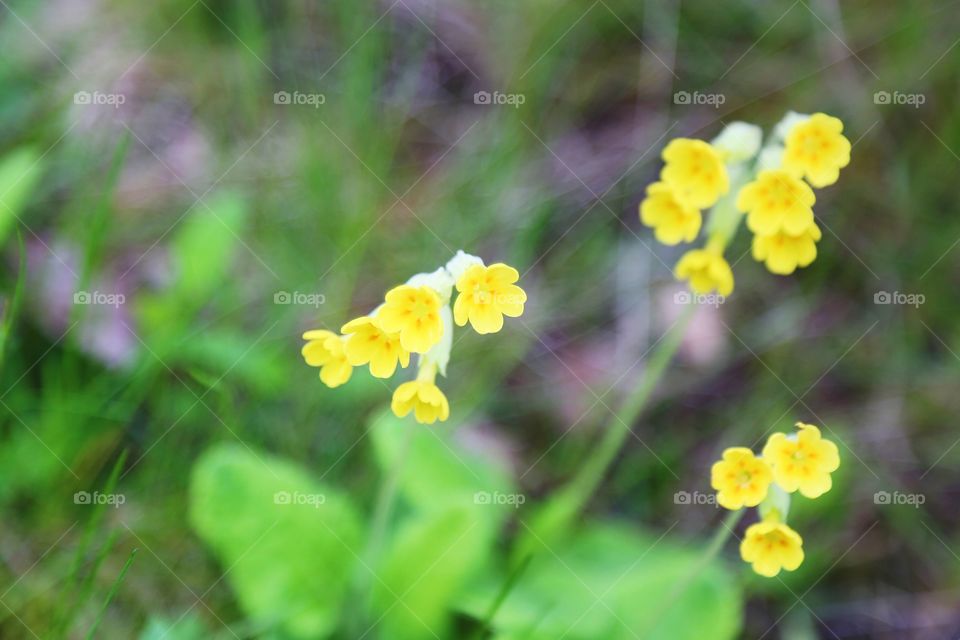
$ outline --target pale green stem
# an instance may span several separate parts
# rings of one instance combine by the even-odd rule
[[[666,368],[681,344],[696,308],[696,305],[690,305],[667,335],[655,349],[649,360],[647,369],[639,385],[633,393],[628,396],[607,425],[601,442],[596,446],[578,472],[560,493],[572,498],[573,504],[569,517],[573,517],[582,509],[586,502],[594,493],[631,432],[631,427],[645,407],[653,391],[659,382]]]
[[[735,528],[746,512],[746,509],[740,509],[735,511],[731,511],[724,519],[706,547],[702,555],[690,571],[681,578],[663,601],[657,605],[657,612],[644,633],[639,637],[649,637],[697,578],[715,559],[733,533]]]

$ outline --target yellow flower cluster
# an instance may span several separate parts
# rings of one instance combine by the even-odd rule
[[[382,304],[369,314],[349,321],[340,329],[340,334],[321,329],[304,332],[302,354],[308,365],[320,368],[320,380],[329,387],[335,388],[349,381],[354,367],[369,365],[370,374],[378,378],[391,378],[399,365],[408,368],[411,354],[418,354],[418,372],[415,380],[401,384],[394,392],[390,408],[400,418],[412,413],[416,421],[427,425],[449,418],[449,401],[436,384],[436,374],[445,375],[452,347],[453,323],[463,327],[469,322],[478,334],[496,333],[503,327],[503,316],[519,317],[523,312],[527,294],[516,284],[520,275],[515,269],[504,264],[485,265],[480,258],[459,251],[446,265],[431,273],[417,274],[405,283],[388,291]],[[450,301],[454,287],[458,293],[451,313]]]
[[[837,182],[840,169],[849,164],[851,143],[842,135],[843,123],[838,119],[819,112],[808,117],[790,112],[778,126],[770,141],[761,149],[762,132],[756,126],[740,122],[731,123],[713,142],[683,138],[672,140],[663,151],[660,180],[648,186],[639,208],[641,223],[653,229],[657,241],[669,246],[696,241],[704,224],[704,209],[711,209],[704,248],[690,250],[681,257],[674,270],[677,278],[687,282],[694,293],[729,295],[734,289],[733,272],[723,253],[734,236],[745,213],[749,230],[753,233],[752,256],[774,274],[787,275],[814,262],[817,254],[816,244],[823,236],[813,217],[814,193],[812,187],[820,188]]]
[[[819,429],[812,425],[797,422],[798,433],[789,435],[777,432],[769,438],[759,457],[746,447],[732,447],[725,450],[721,459],[711,468],[711,485],[717,492],[717,504],[732,510],[759,506],[762,520],[748,528],[740,546],[741,558],[752,565],[755,572],[766,577],[776,576],[782,568],[791,572],[800,565],[804,557],[800,535],[786,524],[790,493],[798,492],[808,498],[817,498],[832,488],[831,474],[839,468],[840,461],[837,447],[834,443],[822,437]]]

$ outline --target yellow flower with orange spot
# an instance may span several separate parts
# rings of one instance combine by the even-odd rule
[[[747,213],[747,226],[753,233],[765,236],[780,232],[796,235],[802,234],[814,221],[812,207],[816,199],[813,191],[806,183],[782,169],[761,171],[755,180],[742,188],[737,196],[736,205],[739,210]]]
[[[798,533],[773,517],[749,526],[741,542],[740,551],[743,560],[751,564],[754,571],[761,576],[774,577],[782,570],[792,571],[799,567],[804,558],[802,539]]]
[[[694,139],[678,138],[673,140],[664,148],[662,155],[665,165],[661,172],[661,180],[674,188],[683,199],[699,210],[713,206],[721,196],[729,190],[729,178],[721,154],[707,142]]]
[[[780,275],[788,275],[792,273],[799,267],[806,267],[816,259],[817,254],[816,243],[821,239],[822,234],[815,222],[811,221],[807,227],[799,234],[793,235],[784,231],[779,231],[770,235],[755,235],[752,242],[752,256],[757,261],[764,262],[770,272]]]
[[[527,296],[523,289],[515,284],[519,279],[519,274],[516,269],[501,263],[488,266],[475,264],[468,267],[456,282],[458,294],[453,310],[455,323],[459,326],[464,326],[469,321],[474,330],[480,334],[497,333],[503,326],[503,316],[516,317],[522,315]]]
[[[682,256],[675,268],[675,274],[678,279],[688,281],[690,287],[695,293],[705,295],[715,290],[722,296],[727,296],[733,291],[734,285],[733,273],[729,265],[720,252],[708,248],[690,250]]]
[[[390,378],[394,373],[398,363],[405,368],[409,365],[410,353],[402,347],[398,333],[388,333],[383,330],[377,318],[369,316],[362,316],[347,323],[341,328],[341,332],[347,337],[345,343],[345,352],[351,366],[361,366],[368,363],[372,376],[379,378]]]
[[[798,433],[790,436],[782,433],[775,433],[768,440],[763,450],[763,457],[771,466],[776,483],[787,492],[798,491],[807,498],[816,498],[830,490],[832,486],[831,473],[838,469],[840,462],[837,446],[832,442],[823,438],[818,428],[812,425],[797,422]]]
[[[720,506],[732,510],[759,505],[766,497],[773,477],[770,467],[763,459],[758,457],[747,447],[730,447],[724,451],[722,458],[711,467],[711,487],[717,491],[717,501]]]
[[[347,382],[352,374],[352,367],[347,358],[344,347],[344,340],[337,334],[327,330],[311,330],[304,333],[302,337],[308,342],[302,347],[301,352],[307,364],[311,366],[320,368],[319,377],[324,384],[331,388],[337,387]]]
[[[427,286],[414,287],[409,285],[400,285],[387,292],[384,305],[379,309],[377,316],[381,329],[390,334],[399,334],[399,340],[402,348],[409,352],[424,353],[439,341],[443,333],[443,326],[440,314],[441,300],[436,291]]]
[[[850,161],[851,144],[847,138],[842,135],[843,123],[837,118],[821,113],[816,113],[792,127],[786,135],[784,152],[782,162],[784,168],[799,177],[805,177],[812,186],[819,188],[831,185],[837,181],[840,169],[848,165]]]
[[[658,241],[666,245],[675,245],[681,242],[691,242],[698,236],[702,223],[702,214],[697,208],[682,199],[676,190],[664,182],[656,182],[647,187],[647,195],[640,205],[640,217],[643,224],[654,229],[654,234]]]

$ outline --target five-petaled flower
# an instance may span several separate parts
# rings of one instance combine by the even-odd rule
[[[802,539],[797,532],[775,518],[769,518],[748,527],[741,542],[740,551],[743,560],[751,564],[754,571],[760,575],[767,577],[775,577],[782,569],[792,571],[799,567],[804,558]]]
[[[394,414],[401,418],[413,411],[415,419],[422,424],[433,424],[436,420],[445,421],[449,415],[449,405],[447,399],[443,393],[432,381],[422,380],[415,380],[401,384],[395,391],[392,398],[391,407]]]
[[[654,234],[657,240],[666,245],[675,245],[681,242],[691,242],[698,236],[702,222],[702,215],[699,209],[683,199],[676,190],[664,182],[656,182],[647,187],[645,199],[640,203],[640,217],[643,224],[654,229]]]
[[[352,374],[352,367],[346,356],[343,339],[333,332],[326,330],[311,330],[304,333],[302,337],[308,342],[302,347],[301,353],[309,366],[320,367],[319,377],[324,384],[331,388],[337,387],[347,382]]]
[[[398,333],[388,333],[383,330],[376,316],[362,316],[345,324],[340,331],[346,336],[345,351],[347,358],[352,366],[361,366],[368,363],[372,376],[379,378],[390,378],[394,373],[398,363],[405,368],[409,365],[410,353],[402,347]]]
[[[706,295],[715,290],[722,296],[727,296],[733,291],[734,285],[733,273],[728,263],[720,252],[708,248],[690,250],[682,256],[675,268],[675,274],[678,279],[688,280],[691,288],[695,293]]]
[[[776,433],[771,436],[763,450],[763,456],[771,466],[776,483],[788,492],[798,491],[807,498],[816,498],[829,491],[832,486],[831,473],[838,469],[840,462],[837,446],[832,442],[822,438],[820,431],[816,426],[797,422],[798,433],[790,436],[782,433]]]
[[[515,284],[519,278],[517,270],[505,264],[499,263],[488,266],[477,264],[468,267],[456,283],[458,295],[453,308],[455,322],[459,326],[463,326],[469,321],[474,330],[480,334],[496,333],[503,327],[503,315],[511,317],[518,317],[522,314],[527,297],[523,289]]]
[[[443,325],[440,314],[441,300],[436,291],[427,286],[414,287],[407,285],[400,285],[387,292],[384,303],[377,315],[382,330],[388,333],[398,333],[401,346],[408,352],[425,353],[441,339],[443,332]]]
[[[821,239],[822,234],[816,223],[811,221],[809,225],[799,234],[795,235],[782,231],[767,236],[755,235],[752,244],[752,255],[755,260],[764,262],[770,272],[780,275],[788,275],[792,273],[799,267],[806,267],[814,261],[817,255],[816,243]]]
[[[755,234],[766,236],[781,232],[795,235],[803,233],[814,221],[812,207],[816,199],[813,191],[806,183],[782,169],[761,171],[756,179],[741,189],[737,197],[736,205],[739,210],[747,212],[747,226]]]
[[[782,163],[784,168],[799,177],[805,177],[813,187],[820,188],[831,185],[837,181],[840,169],[849,164],[851,147],[849,140],[842,135],[843,123],[837,118],[821,113],[815,113],[805,120],[793,126],[787,133]]]
[[[673,139],[664,149],[662,155],[665,165],[661,172],[661,180],[675,189],[682,198],[696,208],[701,209],[713,206],[721,196],[729,190],[729,177],[721,155],[713,146],[702,140],[683,138]]]
[[[725,450],[721,460],[713,464],[711,471],[711,485],[717,492],[717,502],[724,508],[735,510],[745,507],[753,507],[759,505],[766,497],[773,478],[770,468],[764,460],[755,456],[751,450],[745,447],[732,447]]]

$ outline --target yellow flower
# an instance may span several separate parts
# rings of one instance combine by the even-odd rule
[[[344,342],[340,336],[328,330],[311,330],[304,333],[302,337],[308,341],[302,348],[302,355],[309,366],[321,367],[319,377],[324,384],[331,388],[337,387],[347,382],[352,374],[352,368],[346,356],[344,349]]]
[[[785,524],[772,520],[766,520],[749,526],[740,545],[740,552],[743,560],[751,564],[754,571],[761,576],[774,577],[783,569],[792,571],[799,567],[804,558],[802,539],[798,533]]]
[[[360,366],[369,363],[371,375],[380,378],[389,378],[394,374],[398,361],[404,369],[409,364],[410,354],[400,344],[399,334],[389,334],[382,330],[376,317],[362,316],[347,323],[341,328],[341,332],[347,336],[344,348],[351,366]]]
[[[681,242],[690,242],[695,239],[700,230],[702,222],[701,212],[695,207],[684,201],[672,187],[663,182],[657,182],[647,186],[647,196],[640,204],[640,217],[643,224],[654,229],[656,239],[666,245],[675,245]]]
[[[425,353],[440,340],[443,333],[443,326],[440,314],[441,300],[436,291],[426,286],[414,287],[407,285],[399,285],[386,294],[385,303],[380,309],[377,315],[381,329],[390,334],[398,333],[401,346],[408,352]]]
[[[696,293],[705,295],[716,289],[721,296],[727,296],[733,291],[734,285],[733,273],[728,263],[719,252],[708,249],[695,249],[685,253],[675,267],[675,274],[678,279],[688,280],[692,290]]]
[[[817,255],[816,244],[821,238],[822,234],[815,222],[811,222],[805,230],[797,235],[792,235],[782,231],[767,236],[761,235],[755,235],[752,243],[752,253],[754,260],[763,261],[770,272],[780,275],[789,275],[799,267],[806,267],[814,261]]]
[[[729,188],[729,178],[720,153],[711,145],[701,140],[678,138],[671,141],[662,152],[662,158],[666,164],[661,173],[662,181],[673,187],[685,200],[698,209],[704,209],[712,206]]]
[[[816,498],[830,490],[832,486],[831,473],[838,469],[840,463],[838,449],[834,443],[821,437],[819,429],[815,426],[798,422],[796,426],[800,429],[795,436],[788,436],[782,433],[775,433],[768,440],[763,450],[763,456],[771,466],[776,483],[786,492],[798,491],[807,498]]]
[[[711,467],[711,487],[717,491],[717,502],[725,508],[735,510],[745,507],[754,507],[761,503],[766,497],[773,476],[769,466],[763,459],[756,457],[752,451],[745,447],[732,447],[725,450],[721,459]]]
[[[454,318],[457,326],[464,326],[468,320],[478,334],[497,333],[503,327],[503,316],[518,317],[522,314],[527,297],[523,289],[514,284],[519,278],[518,270],[501,263],[488,266],[476,264],[470,266],[456,282],[456,287],[459,294],[454,305]]]
[[[811,208],[815,202],[814,192],[806,183],[784,170],[764,170],[759,173],[757,179],[743,187],[737,197],[736,205],[739,210],[747,212],[747,226],[755,234],[767,236],[781,231],[795,235],[802,234],[814,220],[813,212]]]
[[[843,125],[840,119],[821,113],[817,113],[791,128],[786,137],[782,163],[784,168],[799,177],[805,177],[814,187],[821,188],[837,182],[840,169],[846,166],[850,160],[851,143],[842,135]]]
[[[392,398],[391,409],[396,416],[402,418],[413,411],[416,421],[422,424],[432,424],[438,419],[442,422],[449,417],[449,405],[447,399],[443,393],[432,381],[422,380],[415,380],[400,385],[395,391]]]

